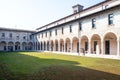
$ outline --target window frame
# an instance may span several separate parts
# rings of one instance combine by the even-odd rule
[[[108,15],[108,25],[113,25],[114,23],[113,19],[114,17],[113,13],[109,14]]]
[[[96,29],[96,18],[93,18],[92,21],[92,29]]]

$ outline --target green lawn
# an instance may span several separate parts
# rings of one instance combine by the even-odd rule
[[[61,55],[57,54],[48,53],[30,52],[0,52],[0,80],[120,80],[120,60],[105,59],[97,58],[92,58],[76,56]]]

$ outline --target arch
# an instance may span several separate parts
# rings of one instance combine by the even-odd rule
[[[72,51],[76,53],[80,52],[79,51],[79,42],[77,37],[74,37],[72,40],[72,44],[73,42],[72,47],[73,50]]]
[[[5,41],[1,41],[0,44],[0,51],[6,51],[7,49],[6,42]]]
[[[50,41],[51,51],[55,50],[54,49],[54,44],[53,40]]]
[[[93,34],[91,38],[91,43],[90,41],[91,47],[91,53],[96,54],[100,54],[101,52],[101,39],[100,35],[96,34]]]
[[[44,40],[44,50],[46,50],[46,42]]]
[[[117,55],[117,38],[116,34],[112,32],[109,32],[105,34],[103,40],[104,38],[103,44],[104,42],[104,54],[109,55]]]
[[[8,42],[8,51],[13,51],[14,49],[14,43],[12,42]]]
[[[23,51],[27,50],[27,43],[26,42],[22,42],[22,49]]]
[[[49,51],[49,41],[47,41],[47,51]]]
[[[38,46],[38,50],[40,50],[40,42],[37,42]]]
[[[60,51],[63,52],[64,52],[64,40],[62,39],[61,38],[59,44],[60,42]]]
[[[83,53],[88,53],[89,40],[87,36],[85,35],[81,37],[81,40],[80,43],[81,41],[80,46],[81,44],[80,48],[81,46],[80,52]]]
[[[65,50],[66,52],[70,52],[72,48],[71,47],[71,40],[68,38],[66,38],[65,43]]]
[[[40,42],[41,46],[41,50],[43,50],[43,42],[42,41]]]
[[[18,51],[20,50],[20,42],[15,42],[15,50]]]
[[[33,50],[33,44],[34,43],[30,42],[28,44],[28,50]]]
[[[55,51],[58,51],[58,40],[56,38],[55,43]]]

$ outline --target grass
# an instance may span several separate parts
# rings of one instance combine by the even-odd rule
[[[120,60],[105,59],[97,58],[82,57],[78,56],[73,56],[56,54],[48,53],[30,52],[0,52],[0,80],[120,80]]]

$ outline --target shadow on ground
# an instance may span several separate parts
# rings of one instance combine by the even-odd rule
[[[100,71],[87,68],[79,66],[79,67],[75,65],[79,64],[78,62],[70,61],[55,59],[49,59],[39,58],[35,57],[22,54],[16,53],[18,54],[9,54],[7,55],[11,55],[14,57],[10,59],[13,59],[13,63],[13,64],[10,65],[14,66],[14,61],[18,61],[16,60],[14,60],[16,58],[13,56],[17,55],[19,59],[18,60],[20,59],[21,60],[17,62],[21,63],[19,64],[23,69],[27,69],[32,73],[19,73],[19,72],[17,73],[13,72],[8,68],[7,67],[6,63],[5,63],[1,61],[0,62],[0,80],[120,80],[120,75],[113,74],[105,72]],[[37,71],[34,72],[34,67],[37,67],[35,66],[39,66],[37,70]],[[31,65],[33,68],[28,69]],[[9,59],[8,56],[6,59],[10,60]],[[22,62],[23,64],[25,66],[22,66]],[[17,68],[20,69],[20,67]],[[25,60],[28,59],[30,60]],[[4,55],[3,53],[2,55]]]

